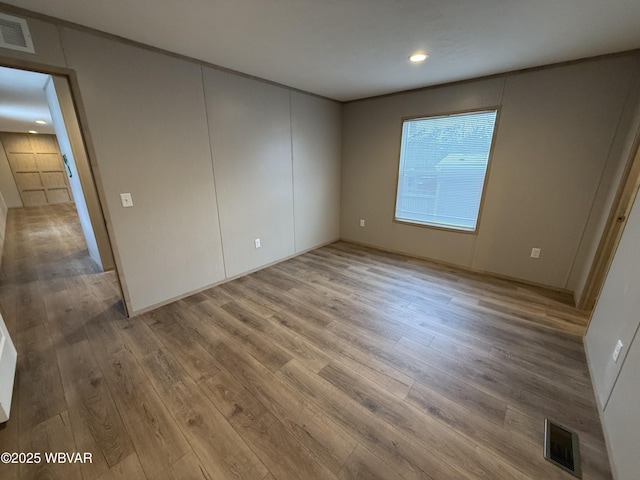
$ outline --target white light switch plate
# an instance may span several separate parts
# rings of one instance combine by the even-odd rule
[[[120,195],[122,206],[126,208],[128,207],[132,207],[133,203],[131,193],[121,193]]]
[[[530,257],[536,259],[540,257],[541,249],[539,248],[532,248]]]
[[[618,340],[613,352],[612,357],[613,361],[616,362],[617,362],[621,351],[623,347],[621,340]]]

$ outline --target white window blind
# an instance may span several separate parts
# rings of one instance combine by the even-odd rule
[[[496,119],[497,110],[408,120],[403,123],[402,140],[395,216],[398,221],[470,231],[476,230]]]

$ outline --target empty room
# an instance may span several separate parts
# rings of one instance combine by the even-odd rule
[[[640,471],[640,338],[640,205],[634,205],[640,181],[640,3],[631,0],[371,1],[252,0],[183,2],[136,0],[126,2],[11,0],[0,3],[0,479],[100,480],[345,479],[378,480],[636,480]]]

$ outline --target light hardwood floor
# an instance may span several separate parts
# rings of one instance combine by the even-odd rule
[[[11,419],[0,433],[0,452],[92,452],[93,464],[0,465],[0,479],[281,479],[418,479],[557,480],[574,478],[544,460],[542,454],[543,419],[547,416],[579,432],[585,480],[611,478],[581,340],[587,317],[568,306],[562,295],[344,243],[335,243],[132,319],[125,318],[113,273],[99,274],[89,260],[72,206],[11,209],[0,281],[0,308],[18,349],[19,360]]]

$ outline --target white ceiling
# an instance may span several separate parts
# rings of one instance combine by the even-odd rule
[[[32,129],[40,133],[54,133],[51,117],[45,93],[43,89],[48,76],[43,74],[0,67],[0,131],[13,132],[27,132]],[[45,121],[47,125],[39,125],[35,123],[36,119]]]
[[[640,47],[640,0],[267,0],[3,0],[10,4],[80,24],[228,68],[335,99],[344,101],[519,69],[632,49]],[[411,65],[406,59],[415,50],[426,50],[431,57],[421,65]]]

